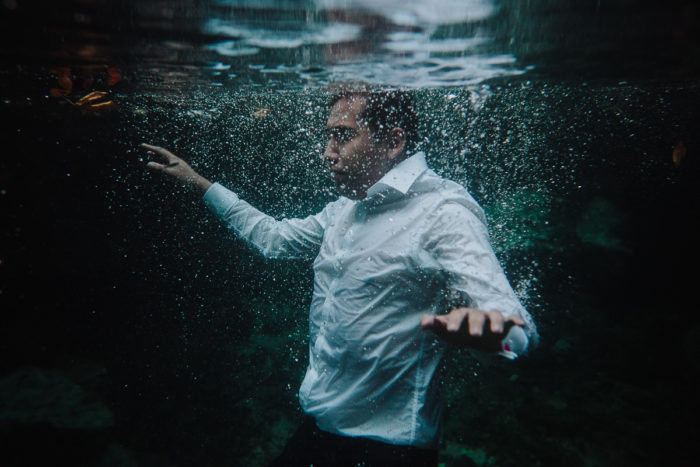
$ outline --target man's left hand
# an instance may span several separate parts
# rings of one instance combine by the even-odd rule
[[[421,327],[425,330],[429,330],[449,342],[464,347],[468,347],[497,352],[501,350],[501,342],[513,326],[525,326],[523,319],[517,315],[504,316],[501,312],[494,310],[488,312],[473,308],[462,307],[453,309],[448,314],[442,315],[424,314],[421,318]]]

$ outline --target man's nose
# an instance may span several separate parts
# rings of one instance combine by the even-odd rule
[[[323,155],[323,158],[332,165],[336,162],[339,157],[337,150],[334,143],[333,139],[331,138],[328,143],[326,147],[325,151]]]

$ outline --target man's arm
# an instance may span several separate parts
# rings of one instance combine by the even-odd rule
[[[448,277],[448,288],[466,298],[467,303],[452,309],[445,315],[424,315],[421,320],[422,329],[430,330],[449,342],[462,346],[498,352],[505,356],[513,358],[527,349],[529,338],[536,338],[536,331],[531,318],[521,305],[506,278],[490,245],[486,227],[477,215],[462,204],[450,202],[438,208],[429,227],[423,237],[423,247],[434,257]]]
[[[141,144],[151,155],[158,155],[163,162],[150,161],[147,165],[152,170],[161,172],[173,177],[185,186],[203,194],[203,200],[208,206],[226,225],[252,244],[266,257],[304,258],[312,256],[318,252],[329,213],[329,206],[319,214],[302,219],[287,219],[278,221],[256,209],[238,197],[235,193],[216,183],[212,183],[192,169],[186,162],[169,151],[157,146]]]

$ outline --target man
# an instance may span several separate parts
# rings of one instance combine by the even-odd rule
[[[220,218],[268,257],[294,257],[315,256],[313,296],[310,313],[309,365],[298,395],[303,409],[310,417],[289,442],[274,465],[286,466],[397,465],[436,466],[441,423],[442,400],[438,369],[447,342],[513,357],[525,351],[530,337],[537,335],[532,321],[513,293],[489,245],[484,213],[462,186],[440,178],[426,166],[424,154],[411,152],[416,140],[416,117],[409,94],[397,91],[348,91],[334,97],[326,128],[330,139],[324,154],[342,197],[308,218],[277,221],[260,212],[223,187],[208,181],[169,151],[152,145],[142,145],[163,158],[163,163],[149,162],[148,167],[172,176],[204,193],[204,201]]]

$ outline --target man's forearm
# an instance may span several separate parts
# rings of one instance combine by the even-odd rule
[[[259,250],[267,258],[308,258],[317,254],[323,238],[325,221],[325,211],[314,216],[309,216],[303,219],[284,219],[279,221],[255,208],[240,198],[233,192],[217,183],[213,183],[203,196],[203,201],[215,215],[240,236]]]

